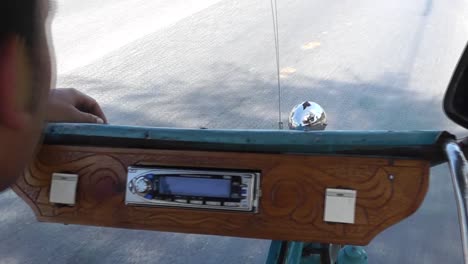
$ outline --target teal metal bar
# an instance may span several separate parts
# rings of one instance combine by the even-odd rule
[[[292,242],[288,242],[287,252],[285,260],[285,264],[300,264],[302,259],[302,252],[304,245],[304,243],[302,242],[290,241]]]
[[[433,160],[440,156],[443,161],[443,154],[439,145],[441,138],[453,138],[453,136],[444,131],[311,131],[307,132],[286,130],[225,130],[164,128],[102,125],[84,124],[49,124],[45,130],[45,144],[69,144],[82,145],[128,147],[166,149],[182,149],[216,151],[254,152],[273,153],[329,154],[354,154],[369,155],[422,157],[429,160]]]
[[[304,242],[286,241],[271,241],[270,247],[267,259],[266,264],[298,264],[302,263],[306,264],[302,260],[302,251],[304,246]],[[310,264],[316,264],[314,263],[320,264],[320,262],[306,262]]]
[[[315,244],[311,243],[307,243],[291,241],[277,241],[275,240],[271,242],[267,259],[266,264],[320,264],[322,263],[320,254],[316,254],[308,256],[303,256],[303,250],[305,246],[310,246]],[[321,244],[316,244],[317,249],[321,248]]]
[[[281,249],[283,241],[276,240],[272,240],[274,241],[271,241],[269,250],[266,262],[266,264],[276,264],[281,263],[279,258],[280,258],[281,253]]]
[[[359,246],[354,246],[348,245],[341,249],[339,253],[337,264],[367,264],[368,262],[368,257],[366,252],[363,247]]]

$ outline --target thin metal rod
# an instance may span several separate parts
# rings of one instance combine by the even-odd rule
[[[445,150],[447,157],[453,183],[456,201],[457,201],[458,214],[460,227],[464,258],[464,263],[468,264],[468,221],[467,223],[468,217],[468,168],[467,161],[461,149],[457,143],[453,141],[449,141],[445,146]]]
[[[270,0],[272,13],[273,25],[274,37],[275,43],[275,47],[276,55],[275,53],[276,61],[277,75],[278,97],[278,123],[279,129],[283,129],[282,117],[281,112],[281,92],[280,71],[280,61],[279,40],[278,19],[277,3],[276,0]]]

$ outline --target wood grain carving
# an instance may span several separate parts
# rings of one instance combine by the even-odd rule
[[[429,165],[426,161],[359,157],[321,156],[178,151],[56,146],[44,146],[35,161],[13,187],[16,193],[30,205],[40,221],[166,231],[285,240],[293,240],[364,245],[383,230],[410,215],[420,206],[428,187]],[[257,170],[262,172],[261,188],[263,193],[258,213],[247,213],[171,208],[125,206],[124,201],[127,166],[139,164],[149,164],[163,166],[174,166]],[[327,223],[323,221],[324,207],[324,193],[326,188],[347,188],[357,190],[356,224]],[[79,177],[77,203],[74,207],[60,206],[49,203],[49,187],[53,172],[77,173]]]

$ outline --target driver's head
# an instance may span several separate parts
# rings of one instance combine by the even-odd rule
[[[47,21],[49,4],[46,0],[1,0],[0,5],[0,191],[4,189],[16,179],[31,159],[40,137],[46,101],[51,84],[51,63],[49,47],[47,39],[49,30]]]

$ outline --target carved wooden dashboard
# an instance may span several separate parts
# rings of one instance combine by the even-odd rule
[[[130,149],[45,145],[29,168],[13,187],[14,191],[29,204],[40,221],[151,230],[284,240],[293,240],[364,245],[383,230],[412,214],[420,205],[428,188],[429,162],[419,160],[334,156],[323,156],[190,151]],[[166,166],[235,169],[246,169],[260,171],[262,195],[258,213],[235,212],[171,208],[126,206],[124,202],[126,183],[127,167],[140,164]],[[357,191],[355,224],[346,224],[323,222],[325,188],[336,188],[353,189]],[[57,171],[79,174],[76,206],[61,206],[49,203],[51,175]]]

